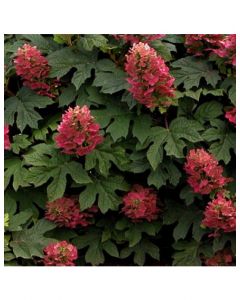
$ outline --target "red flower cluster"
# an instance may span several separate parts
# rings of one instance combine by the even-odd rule
[[[77,259],[78,255],[77,248],[73,245],[69,243],[66,242],[68,241],[62,241],[60,242],[50,244],[43,249],[45,256],[44,254],[43,262],[45,266],[75,266],[74,262],[73,261]]]
[[[14,62],[16,70],[17,75],[21,76],[23,80],[23,84],[27,87],[35,91],[40,95],[47,96],[53,98],[55,97],[52,90],[60,84],[55,80],[50,84],[47,83],[47,78],[50,71],[50,67],[47,60],[36,47],[37,46],[32,46],[28,44],[24,44],[22,47],[18,49]]]
[[[228,199],[225,198],[224,193],[219,192],[211,202],[209,202],[205,209],[204,214],[204,218],[202,222],[203,226],[216,229],[216,233],[221,229],[225,232],[231,232],[236,230],[236,208],[232,200]]]
[[[9,127],[10,126],[6,125],[4,127],[4,149],[8,150],[12,147],[11,146],[9,138]]]
[[[119,39],[123,39],[126,42],[130,42],[132,44],[141,42],[148,43],[154,40],[162,38],[166,35],[164,34],[145,34],[147,35],[139,34],[115,34],[114,37],[119,40]]]
[[[214,157],[214,156],[210,154],[203,149],[191,149],[187,156],[187,160],[184,166],[185,171],[189,176],[187,181],[196,193],[204,194],[208,194],[217,189],[222,187],[233,180],[231,178],[227,178],[222,175],[223,171],[223,167],[218,165],[218,161]]]
[[[79,225],[84,227],[89,225],[90,223],[91,225],[91,218],[93,218],[93,213],[98,211],[98,208],[94,206],[86,212],[81,212],[80,210],[79,203],[76,198],[70,198],[64,197],[56,200],[52,202],[48,202],[46,206],[46,209],[45,218],[56,223],[59,227],[62,227],[75,228]]]
[[[233,265],[233,258],[232,251],[228,249],[224,249],[224,250],[217,251],[215,255],[211,258],[207,259],[204,261],[205,265],[210,266],[229,266]]]
[[[157,219],[157,216],[160,210],[157,207],[157,196],[155,192],[150,188],[145,188],[141,186],[136,184],[130,192],[123,197],[123,201],[124,207],[122,208],[122,212],[134,222],[137,222],[142,221],[145,219],[150,222],[151,221]]]
[[[219,34],[186,34],[185,37],[185,44],[188,53],[193,54],[197,56],[202,56],[206,52],[210,53],[214,53],[220,57],[228,59],[226,62],[231,64],[235,66],[236,64],[236,35],[234,34],[227,35]]]
[[[236,36],[235,34],[231,34],[226,36],[221,44],[220,44],[218,49],[213,49],[212,51],[220,57],[225,58],[227,59],[227,63],[231,64],[235,66],[236,66]]]
[[[225,116],[226,120],[227,118],[229,122],[234,124],[235,126],[236,124],[236,107],[232,107],[229,111],[226,112]]]
[[[185,46],[187,46],[187,52],[191,54],[193,54],[197,56],[203,56],[205,51],[211,51],[216,48],[219,48],[224,38],[224,34],[188,34],[186,35],[185,36]]]
[[[84,156],[94,150],[97,145],[103,141],[103,137],[99,134],[100,126],[99,124],[95,123],[94,118],[91,116],[89,108],[85,105],[82,108],[77,105],[74,109],[70,108],[63,114],[61,123],[58,127],[58,133],[55,138],[56,143],[59,148],[63,148],[63,152],[67,154],[76,154],[80,156]]]
[[[128,81],[132,87],[129,90],[133,95],[134,98],[142,104],[149,108],[153,108],[159,106],[165,107],[169,107],[172,103],[172,97],[174,97],[174,92],[173,83],[175,79],[169,74],[169,69],[162,58],[158,56],[155,50],[146,44],[139,42],[141,43],[136,44],[131,48],[129,53],[126,57],[125,69],[129,76]]]

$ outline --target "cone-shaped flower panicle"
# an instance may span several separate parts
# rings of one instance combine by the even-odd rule
[[[77,259],[78,255],[77,248],[73,245],[69,243],[66,241],[62,241],[60,242],[52,243],[45,247],[43,251],[44,251],[44,255],[43,262],[45,266],[75,266],[75,264],[73,261]]]
[[[96,123],[93,117],[90,112],[89,108],[85,104],[83,107],[77,106],[74,108],[70,108],[64,113],[62,117],[62,121],[58,127],[58,133],[55,138],[56,143],[59,148],[62,148],[64,153],[69,154],[76,154],[80,156],[83,156],[93,151],[98,144],[102,143],[103,139],[99,132],[100,128],[100,125]]]
[[[172,99],[174,96],[174,92],[173,83],[175,79],[169,74],[169,69],[162,58],[158,55],[157,55],[156,51],[147,44],[141,42],[133,45],[126,57],[125,69],[128,74],[128,81],[131,86],[129,90],[137,101],[149,108],[160,107],[169,107],[172,103]]]
[[[83,212],[80,209],[79,203],[76,197],[63,197],[48,203],[47,202],[45,216],[46,219],[55,223],[60,227],[75,228],[79,225],[85,227],[91,224],[91,221],[94,216],[93,213],[98,211],[97,207],[93,207]]]
[[[36,46],[32,46],[28,44],[24,44],[21,48],[18,48],[14,61],[15,66],[17,75],[21,77],[23,81],[23,85],[33,90],[38,94],[54,98],[53,89],[57,87],[60,83],[56,80],[48,80],[49,73],[50,71],[50,67],[47,60],[41,53]]]
[[[236,64],[236,35],[234,34],[227,35],[219,34],[186,34],[185,37],[185,45],[187,48],[187,52],[196,56],[202,56],[206,53],[214,53],[220,57],[226,59],[226,63],[231,64],[235,66]]]
[[[214,157],[214,156],[203,149],[193,149],[189,151],[187,156],[187,160],[184,166],[185,171],[189,176],[187,180],[189,184],[193,189],[195,193],[205,194],[209,194],[213,191],[223,187],[223,186],[232,181],[232,178],[227,178],[222,175],[223,171],[222,166],[218,165],[218,161]]]
[[[123,197],[123,203],[124,207],[122,208],[122,212],[129,218],[134,222],[137,222],[145,220],[150,221],[157,219],[159,211],[160,211],[158,207],[157,206],[157,195],[155,191],[153,189],[149,188],[145,188],[137,184],[133,186],[132,190]]]
[[[231,232],[236,230],[236,208],[234,203],[231,199],[227,199],[224,195],[224,193],[219,192],[211,202],[209,202],[205,209],[204,214],[204,218],[202,222],[203,226],[215,229],[216,232],[219,232],[219,230],[223,230],[225,232]]]

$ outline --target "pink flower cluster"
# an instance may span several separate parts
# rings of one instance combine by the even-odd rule
[[[115,34],[114,37],[119,40],[119,39],[123,39],[126,42],[130,42],[132,44],[141,42],[148,43],[154,40],[156,40],[165,37],[165,34],[145,34],[147,35],[139,34]]]
[[[169,69],[166,65],[164,60],[159,56],[157,55],[156,51],[147,44],[141,42],[133,45],[126,57],[125,69],[129,76],[128,81],[132,87],[129,90],[132,94],[134,98],[142,104],[149,108],[153,108],[159,106],[165,107],[169,107],[172,103],[172,97],[174,97],[174,92],[173,83],[175,79],[169,73]]]
[[[216,229],[215,234],[213,235],[217,235],[218,231],[221,229],[225,232],[231,232],[236,230],[236,208],[232,200],[226,198],[222,192],[219,192],[211,202],[209,202],[205,209],[204,214],[204,218],[202,222],[203,226]]]
[[[225,37],[221,44],[220,44],[218,49],[213,49],[212,51],[220,57],[228,59],[227,60],[226,62],[235,66],[236,66],[236,34],[230,34]]]
[[[22,77],[24,86],[25,86],[35,91],[40,95],[48,96],[49,97],[54,98],[53,89],[59,85],[59,81],[53,80],[51,84],[47,83],[47,79],[50,71],[50,67],[47,60],[36,47],[37,46],[32,46],[28,44],[24,44],[21,49],[19,48],[16,54],[16,58],[14,60],[17,75]]]
[[[132,219],[133,222],[137,222],[142,221],[145,219],[150,222],[151,221],[157,219],[158,214],[160,210],[157,206],[157,194],[150,188],[145,188],[141,186],[136,184],[130,192],[123,197],[123,202],[124,208],[123,206],[122,211],[128,218]]]
[[[184,166],[185,171],[189,175],[188,180],[189,185],[193,188],[194,192],[202,194],[209,194],[213,191],[223,187],[226,184],[232,181],[232,178],[227,178],[222,175],[223,171],[223,167],[218,165],[218,161],[214,157],[214,156],[210,154],[203,149],[193,149],[189,151],[187,156],[187,160]]]
[[[52,243],[45,247],[43,251],[44,251],[44,255],[43,262],[45,266],[75,266],[74,260],[76,260],[78,256],[78,252],[76,247],[66,241],[62,241],[60,242]]]
[[[223,250],[217,251],[215,255],[212,257],[204,261],[205,265],[210,266],[229,266],[233,265],[233,255],[231,250],[229,249],[225,249]]]
[[[80,156],[83,156],[91,152],[99,144],[103,142],[103,137],[99,133],[100,125],[96,123],[91,115],[89,108],[85,104],[83,107],[77,106],[74,108],[69,108],[62,116],[62,121],[58,127],[58,133],[55,138],[56,143],[59,148],[63,148],[63,152],[67,154],[76,154]]]
[[[216,48],[217,48],[221,45],[223,38],[224,40],[224,35],[222,34],[188,34],[186,35],[185,36],[185,45],[187,48],[187,52],[191,54],[193,54],[197,56],[201,56],[204,55],[205,51],[211,51]]]
[[[225,116],[226,120],[227,118],[229,122],[234,124],[235,126],[236,124],[236,107],[232,107],[231,109],[226,112]]]
[[[9,138],[9,127],[8,125],[4,125],[4,149],[8,150],[12,147],[11,146]]]
[[[185,37],[185,44],[188,53],[193,54],[197,56],[202,56],[206,52],[210,53],[214,53],[220,57],[226,58],[226,62],[231,64],[235,66],[236,64],[236,35],[234,34],[227,35],[219,34],[186,34]]]
[[[68,197],[64,197],[56,200],[52,202],[48,202],[46,206],[45,218],[56,223],[59,227],[75,228],[79,225],[84,227],[89,225],[94,215],[93,213],[98,211],[98,208],[94,206],[91,208],[86,212],[81,212],[80,208],[79,203],[75,197],[67,198]]]

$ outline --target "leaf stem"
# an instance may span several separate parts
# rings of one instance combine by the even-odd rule
[[[167,118],[167,114],[166,112],[164,120],[165,124],[165,126],[168,130],[169,128],[169,126]]]

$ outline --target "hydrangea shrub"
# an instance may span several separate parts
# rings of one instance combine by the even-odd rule
[[[236,177],[235,173],[236,153],[236,34],[188,34],[184,35],[148,34],[95,34],[15,35],[5,35],[5,94],[4,147],[5,151],[4,246],[5,265],[30,266],[136,266],[234,266],[236,262]]]

